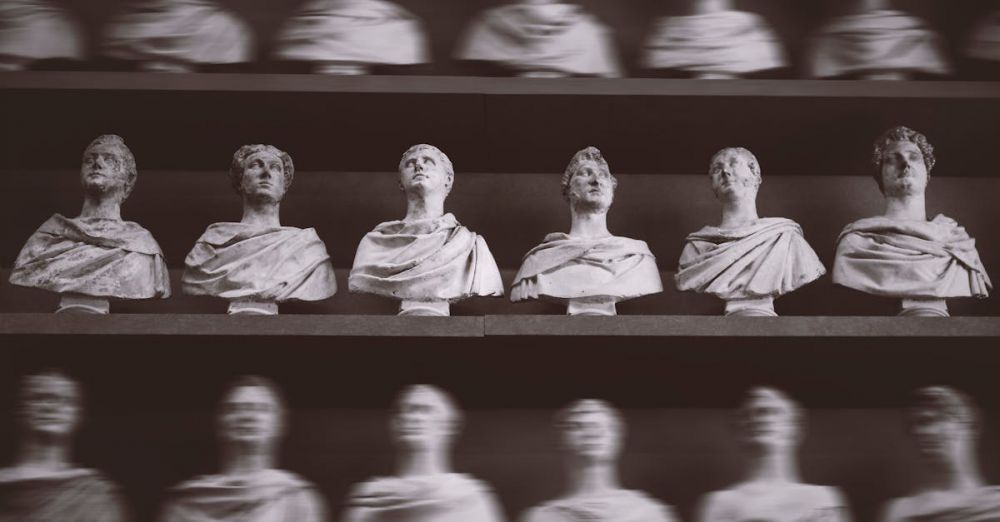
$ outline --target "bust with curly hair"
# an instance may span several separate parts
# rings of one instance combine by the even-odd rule
[[[121,137],[116,135],[102,135],[92,141],[83,153],[80,180],[85,195],[80,215],[71,219],[56,213],[31,236],[20,252],[10,276],[12,284],[48,290],[62,295],[57,312],[68,312],[106,314],[110,309],[110,299],[141,299],[170,297],[170,287],[168,274],[162,251],[150,232],[136,223],[122,219],[121,206],[132,192],[137,180],[136,159]]]
[[[334,273],[326,247],[313,228],[303,229],[280,225],[280,205],[294,178],[294,165],[289,154],[271,145],[243,145],[234,153],[229,174],[230,182],[242,199],[243,212],[241,221],[216,223],[207,228],[185,260],[185,269],[182,281],[184,294],[220,297],[229,300],[229,314],[276,314],[278,303],[291,300],[317,301],[329,298],[337,291]]]
[[[586,147],[573,155],[561,178],[562,195],[569,205],[571,226],[568,233],[557,232],[546,235],[542,242],[525,255],[512,287],[511,300],[516,301],[539,299],[566,305],[568,315],[615,315],[617,302],[661,292],[662,285],[655,258],[644,241],[612,235],[608,230],[607,219],[618,183],[601,151],[595,147]]]
[[[834,283],[871,294],[902,299],[901,315],[934,317],[949,316],[945,299],[955,297],[987,297],[992,286],[971,236],[955,220],[940,214],[928,221],[925,200],[925,194],[936,159],[933,146],[923,134],[907,127],[898,126],[885,131],[874,143],[872,158],[875,180],[884,197],[885,205],[882,215],[857,221],[847,226],[840,234],[833,272]]]

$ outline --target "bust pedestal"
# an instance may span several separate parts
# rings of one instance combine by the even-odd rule
[[[945,299],[902,299],[901,304],[901,310],[898,316],[903,317],[950,317]]]
[[[400,304],[399,316],[432,316],[445,317],[450,316],[450,304],[446,301],[423,301],[403,300]]]
[[[231,315],[278,315],[278,304],[274,302],[254,301],[231,301],[229,305],[227,313]]]
[[[79,294],[68,293],[61,295],[59,306],[55,313],[68,313],[108,315],[110,310],[110,302],[108,298],[90,296]]]
[[[598,301],[585,299],[569,299],[567,306],[567,315],[574,316],[613,316],[617,315],[616,304],[614,300],[602,300]]]
[[[724,316],[730,316],[755,317],[777,317],[773,304],[773,297],[767,296],[768,297],[741,299],[735,299],[726,301]]]

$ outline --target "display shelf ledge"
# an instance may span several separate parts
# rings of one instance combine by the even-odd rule
[[[113,314],[104,316],[0,313],[0,335],[98,335],[187,336],[306,336],[357,337],[383,336],[398,337],[483,337],[485,319],[481,316],[417,317],[338,315],[231,316],[223,314]]]
[[[58,71],[0,72],[0,89],[45,90],[173,91],[246,92],[321,92],[423,94],[614,96],[779,97],[889,98],[963,98],[1000,99],[1000,82],[918,81],[902,82],[880,81],[806,80],[706,80],[637,78],[616,79],[596,78],[561,78],[557,79],[433,76],[332,76],[293,74],[173,73]]]
[[[1000,337],[1000,317],[911,318],[889,317],[836,317],[826,316],[758,318],[749,317],[693,316],[637,316],[591,317],[507,315],[488,315],[485,319],[485,336],[601,336],[694,337],[855,337],[868,338],[921,337]]]

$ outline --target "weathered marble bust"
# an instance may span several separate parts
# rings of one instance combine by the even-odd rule
[[[59,4],[51,0],[4,0],[0,5],[0,71],[23,69],[35,61],[49,59],[83,59],[85,46],[79,26]]]
[[[672,509],[642,492],[624,489],[620,486],[617,468],[617,460],[620,453],[625,429],[620,414],[608,404],[599,400],[580,400],[568,406],[557,415],[556,428],[560,433],[568,471],[567,489],[563,496],[530,509],[522,518],[521,522],[671,522],[677,519]]]
[[[405,389],[399,397],[390,427],[398,448],[398,465],[396,476],[375,478],[355,486],[349,497],[344,522],[501,522],[503,517],[490,488],[483,483],[467,475],[452,472],[449,453],[452,442],[460,430],[461,414],[452,399],[438,388],[427,385],[415,385]]]
[[[244,375],[228,387],[220,403],[217,421],[218,437],[222,448],[220,473],[195,477],[170,489],[159,520],[163,522],[194,522],[217,521],[264,522],[286,521],[307,522],[323,522],[327,520],[326,509],[321,495],[313,485],[293,473],[276,468],[277,447],[284,433],[286,410],[278,388],[266,378]]]
[[[775,316],[773,300],[819,278],[825,273],[825,268],[804,238],[801,227],[793,221],[783,218],[760,218],[757,213],[756,198],[762,179],[760,166],[755,156],[748,149],[736,147],[720,150],[711,160],[709,172],[713,190],[722,205],[722,220],[718,226],[707,226],[687,236],[675,278],[678,290],[710,294],[726,301],[725,314],[741,316]]]
[[[120,136],[104,135],[95,139],[84,152],[81,170],[81,181],[84,191],[83,209],[78,217],[70,219],[56,213],[29,238],[17,258],[10,276],[11,283],[22,286],[38,288],[62,294],[58,312],[109,313],[109,299],[141,299],[170,297],[170,287],[167,268],[160,247],[149,232],[136,223],[122,220],[120,207],[134,187],[137,176],[135,158]]]
[[[12,466],[0,470],[0,521],[60,521],[117,522],[125,520],[125,511],[116,487],[95,470],[76,467],[71,458],[72,440],[81,419],[82,394],[77,383],[62,373],[47,371],[25,377],[20,390],[19,404],[21,443]]]
[[[570,206],[571,228],[569,233],[553,233],[546,236],[543,242],[527,253],[515,278],[511,292],[511,300],[544,299],[567,304],[567,313],[571,315],[616,315],[615,303],[644,295],[661,292],[662,286],[655,258],[644,241],[610,235],[607,226],[607,214],[613,201],[617,180],[610,172],[608,164],[596,147],[589,147],[576,153],[565,170],[562,179],[563,194]]]
[[[907,79],[914,73],[945,75],[951,73],[951,66],[946,56],[942,39],[922,20],[905,12],[892,9],[890,0],[853,0],[850,13],[834,18],[824,25],[813,37],[808,55],[810,76],[818,78],[857,76],[866,79],[878,79],[897,80]]]
[[[275,40],[275,55],[278,59],[315,63],[315,72],[331,74],[366,74],[372,65],[407,65],[424,63],[430,60],[429,43],[418,18],[405,9],[394,3],[382,0],[310,0],[300,7],[298,11],[284,26]]]
[[[209,226],[186,257],[182,291],[187,294],[221,297],[230,301],[229,314],[241,313],[269,315],[278,314],[278,303],[289,301],[316,301],[330,298],[337,290],[333,269],[326,247],[313,228],[303,229],[281,226],[279,219],[280,203],[293,182],[294,166],[288,154],[271,145],[243,145],[234,155],[230,171],[231,184],[243,198],[243,216],[240,222],[215,223]]]
[[[138,62],[143,69],[152,71],[181,72],[194,70],[204,65],[235,64],[251,60],[253,41],[251,28],[239,18],[211,0],[131,0],[106,28],[101,44],[102,55],[112,58]]]
[[[451,213],[444,213],[444,202],[453,185],[454,171],[451,161],[443,152],[431,145],[421,144],[407,149],[399,163],[400,187],[407,197],[407,211],[405,219],[380,223],[360,241],[349,280],[350,292],[373,294],[401,300],[400,315],[419,315],[446,316],[450,314],[449,303],[475,296],[503,296],[503,287],[498,268],[484,238],[463,227]]]
[[[925,191],[936,161],[933,148],[924,135],[906,127],[896,127],[887,131],[875,141],[873,157],[875,179],[886,201],[884,215],[862,219],[848,225],[839,235],[833,272],[834,283],[870,294],[903,299],[901,316],[948,316],[945,299],[953,297],[987,297],[992,286],[975,246],[975,240],[953,219],[939,215],[928,222],[925,205]]]
[[[646,69],[663,69],[685,72],[704,79],[730,79],[753,73],[786,67],[787,61],[781,42],[764,18],[752,13],[736,10],[732,0],[690,0],[690,13],[680,16],[664,17],[656,21],[644,45],[642,64]]]
[[[965,55],[972,58],[994,62],[1000,62],[1000,1],[994,1],[992,11],[983,15],[973,29],[964,49]]]
[[[745,479],[729,488],[708,494],[702,501],[695,520],[699,522],[747,521],[792,522],[846,522],[851,520],[843,497],[837,488],[801,483],[795,452],[801,441],[804,424],[804,412],[786,394],[771,388],[755,388],[750,390],[740,413],[741,436],[747,453],[748,466]]]
[[[484,11],[473,21],[460,41],[456,54],[457,59],[493,62],[521,75],[537,77],[588,76],[618,77],[622,74],[611,31],[594,16],[575,3],[557,0],[518,0],[512,3]]]
[[[886,506],[881,521],[886,522],[919,521],[923,522],[980,521],[1000,520],[1000,486],[986,486],[976,461],[976,447],[980,428],[975,406],[967,396],[951,388],[936,386],[919,389],[911,413],[911,428],[918,449],[926,465],[929,481],[913,496],[893,500]]]

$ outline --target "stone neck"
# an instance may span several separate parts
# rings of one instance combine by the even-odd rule
[[[449,455],[442,449],[432,449],[428,450],[406,451],[401,454],[397,466],[397,475],[400,477],[407,477],[430,476],[451,473],[451,467]]]
[[[733,10],[734,8],[732,0],[692,0],[689,9],[691,14],[698,15],[709,14]]]
[[[584,209],[579,209],[571,206],[571,225],[569,235],[574,238],[587,239],[594,239],[607,237],[611,236],[607,226],[607,215],[608,209],[598,209],[594,210]]]
[[[61,471],[69,468],[69,443],[63,439],[43,440],[39,438],[30,438],[24,442],[16,460],[16,467],[28,468],[47,471]]]
[[[280,203],[273,201],[255,201],[245,197],[243,207],[243,215],[241,221],[244,224],[265,227],[280,227]]]
[[[571,459],[567,469],[568,480],[566,497],[581,497],[594,496],[618,490],[621,488],[616,467],[612,462],[589,462],[578,459]]]
[[[403,222],[410,222],[414,221],[441,218],[444,214],[444,209],[445,195],[437,196],[432,195],[428,196],[421,194],[409,193],[407,196],[407,212]]]
[[[275,465],[273,452],[268,448],[264,446],[245,447],[241,446],[231,446],[224,452],[221,470],[223,475],[234,476],[251,475],[266,470],[273,469]]]
[[[750,454],[746,478],[747,482],[770,483],[797,483],[801,481],[796,460],[791,448],[762,448]]]
[[[87,194],[84,199],[83,205],[79,217],[82,218],[89,218],[110,219],[120,221],[122,220],[120,206],[120,202],[115,197],[105,197]]]
[[[886,196],[885,205],[884,217],[891,219],[900,220],[927,221],[927,216],[924,195],[918,195],[896,196]]]
[[[748,225],[756,222],[759,218],[756,207],[755,198],[743,198],[722,202],[722,216],[719,228],[736,228]]]

